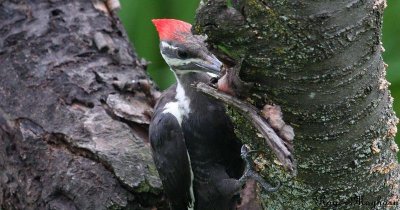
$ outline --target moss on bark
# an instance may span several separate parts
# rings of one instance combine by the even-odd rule
[[[392,102],[385,76],[385,65],[381,56],[382,50],[381,37],[382,15],[385,5],[385,1],[329,1],[319,2],[307,0],[303,1],[291,1],[233,0],[228,7],[227,1],[217,0],[204,1],[197,13],[197,22],[194,29],[198,33],[204,33],[208,35],[210,43],[234,57],[245,57],[240,74],[241,80],[254,83],[248,99],[260,108],[266,103],[274,102],[282,107],[285,121],[295,128],[295,154],[298,164],[298,176],[294,178],[287,177],[276,170],[272,160],[265,157],[271,170],[265,170],[265,176],[276,176],[285,181],[284,186],[279,192],[262,196],[268,209],[294,208],[305,209],[333,208],[360,209],[371,208],[384,209],[389,204],[398,204],[399,194],[399,168],[396,156],[397,147],[394,141],[397,119],[393,111]],[[238,127],[247,139],[254,142],[254,137],[248,138],[248,133],[254,132],[246,128],[247,122],[233,115]]]

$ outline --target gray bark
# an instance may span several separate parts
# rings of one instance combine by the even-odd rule
[[[385,65],[382,59],[381,26],[385,1],[313,1],[210,0],[204,1],[198,11],[194,29],[197,33],[209,35],[208,42],[214,46],[217,51],[222,51],[234,58],[245,57],[239,77],[244,81],[254,83],[248,95],[248,100],[261,109],[265,103],[274,103],[280,105],[283,111],[284,120],[295,129],[295,156],[298,166],[298,175],[294,178],[282,171],[272,156],[262,157],[258,160],[265,169],[263,173],[265,178],[274,180],[279,179],[284,182],[281,190],[276,193],[260,195],[267,209],[322,209],[329,208],[358,209],[384,209],[388,207],[398,210],[399,194],[399,167],[396,155],[398,148],[394,141],[397,121],[392,106],[392,99],[388,90],[388,83],[385,78]],[[245,142],[251,143],[253,149],[265,149],[262,139],[256,136],[253,128],[249,127],[245,119],[235,112],[230,112],[237,126],[237,131]]]
[[[145,63],[141,62],[131,48],[124,30],[115,14],[108,10],[102,1],[46,1],[0,1],[0,190],[0,209],[150,209],[154,207],[166,207],[161,194],[161,184],[153,164],[147,138],[147,128],[155,98],[158,93],[147,79],[145,71]]]

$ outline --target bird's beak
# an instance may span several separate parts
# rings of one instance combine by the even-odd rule
[[[221,68],[223,64],[215,56],[211,54],[212,55],[207,55],[203,56],[206,58],[200,63],[196,63],[196,65],[204,70],[204,71],[215,74],[219,74],[221,70]]]

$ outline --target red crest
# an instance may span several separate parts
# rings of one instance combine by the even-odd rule
[[[158,32],[160,40],[176,40],[181,41],[185,39],[185,35],[189,33],[190,35],[191,33],[191,24],[188,23],[180,20],[172,19],[153,19],[152,21],[156,28]]]

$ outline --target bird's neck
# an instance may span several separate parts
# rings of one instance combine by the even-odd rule
[[[207,101],[204,95],[194,89],[196,88],[192,85],[198,82],[207,82],[210,80],[210,76],[206,73],[196,72],[189,72],[191,73],[186,73],[182,75],[176,75],[177,83],[176,93],[175,97],[184,116],[185,115],[191,112],[197,112]]]
[[[181,86],[185,92],[185,93],[189,98],[192,94],[196,94],[197,92],[193,86],[195,83],[202,82],[206,83],[209,82],[210,78],[210,77],[207,73],[197,72],[191,72],[187,73],[179,75],[175,75],[177,80],[178,86]]]

